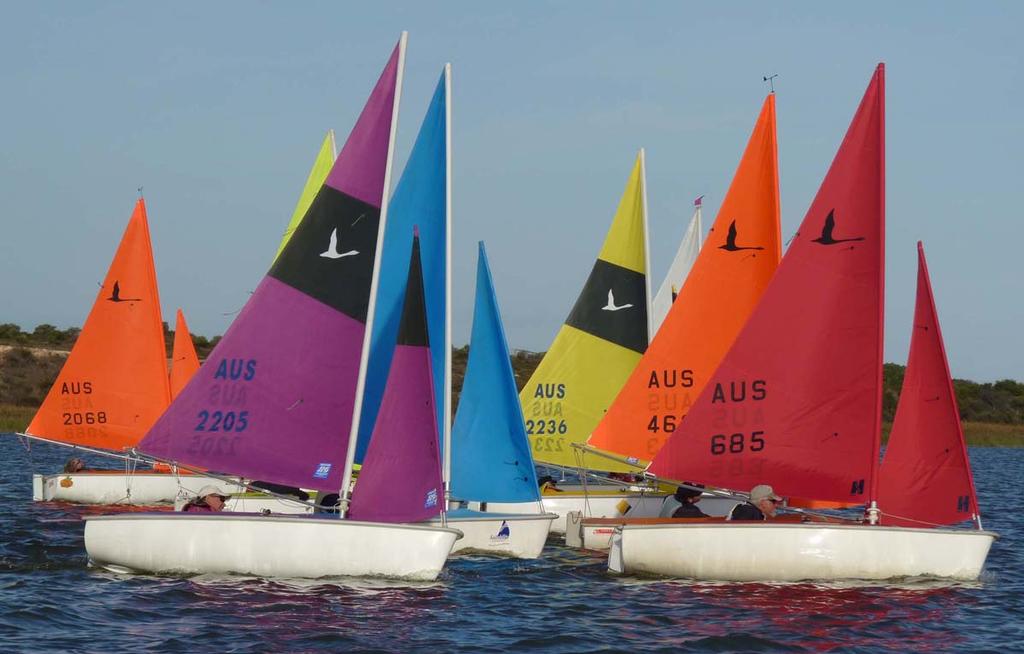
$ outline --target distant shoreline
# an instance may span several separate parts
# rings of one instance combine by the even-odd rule
[[[968,446],[985,447],[1024,448],[1024,425],[1019,425],[965,421],[963,425]],[[15,432],[20,432],[24,430],[34,415],[37,407],[32,406],[4,405],[0,404],[0,433]],[[883,429],[883,440],[887,440],[890,424],[884,424]]]

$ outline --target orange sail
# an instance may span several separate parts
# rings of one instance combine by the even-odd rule
[[[75,345],[56,380],[26,431],[30,435],[66,443],[115,450],[135,445],[170,403],[170,392],[165,345],[156,278],[144,201],[139,199],[107,274]]]
[[[588,441],[588,446],[640,461],[650,461],[686,415],[759,300],[780,261],[780,212],[774,94],[767,96],[747,147],[706,241],[663,324],[627,382]]]
[[[182,311],[179,307],[177,312],[172,354],[172,360],[170,374],[170,386],[172,400],[182,390],[200,366],[199,360]]]

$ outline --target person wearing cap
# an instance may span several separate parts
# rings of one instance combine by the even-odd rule
[[[703,485],[683,481],[683,485],[678,486],[673,496],[665,498],[658,517],[664,518],[669,517],[707,517],[695,505],[701,498]]]
[[[221,491],[221,489],[214,485],[206,485],[199,490],[196,498],[188,502],[182,509],[183,512],[219,512],[223,510],[225,503],[229,496]]]
[[[775,494],[772,487],[768,485],[756,485],[750,492],[748,502],[736,505],[727,517],[728,520],[764,520],[775,517],[778,504],[782,502],[782,498]]]

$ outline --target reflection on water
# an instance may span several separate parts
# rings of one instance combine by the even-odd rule
[[[1014,541],[1023,526],[1017,499],[1001,492],[1016,486],[1024,471],[1024,450],[971,450],[986,527],[1001,532],[981,581],[969,583],[914,579],[883,583],[777,584],[699,583],[680,580],[621,578],[606,574],[604,557],[566,549],[553,539],[539,561],[461,557],[452,561],[436,582],[400,582],[380,579],[270,580],[239,576],[158,577],[116,574],[87,567],[81,518],[112,509],[31,502],[30,464],[14,439],[0,439],[0,457],[9,464],[0,469],[0,640],[0,651],[44,650],[194,652],[334,651],[366,648],[390,651],[439,651],[522,650],[587,651],[603,648],[624,651],[881,651],[1011,650],[1024,648],[1024,566]],[[43,455],[46,448],[35,446],[36,470],[53,468],[67,456],[62,450]]]

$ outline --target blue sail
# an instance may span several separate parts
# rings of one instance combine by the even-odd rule
[[[451,475],[450,489],[453,498],[476,501],[501,502],[517,502],[540,501],[537,481],[505,335],[483,243],[479,247],[476,297],[468,363],[452,432]]]
[[[374,319],[355,462],[363,462],[378,413],[394,352],[405,294],[414,227],[419,229],[424,289],[439,434],[444,432],[445,353],[448,346],[445,331],[447,248],[447,140],[446,71],[441,77],[400,180],[390,201],[382,249]]]

